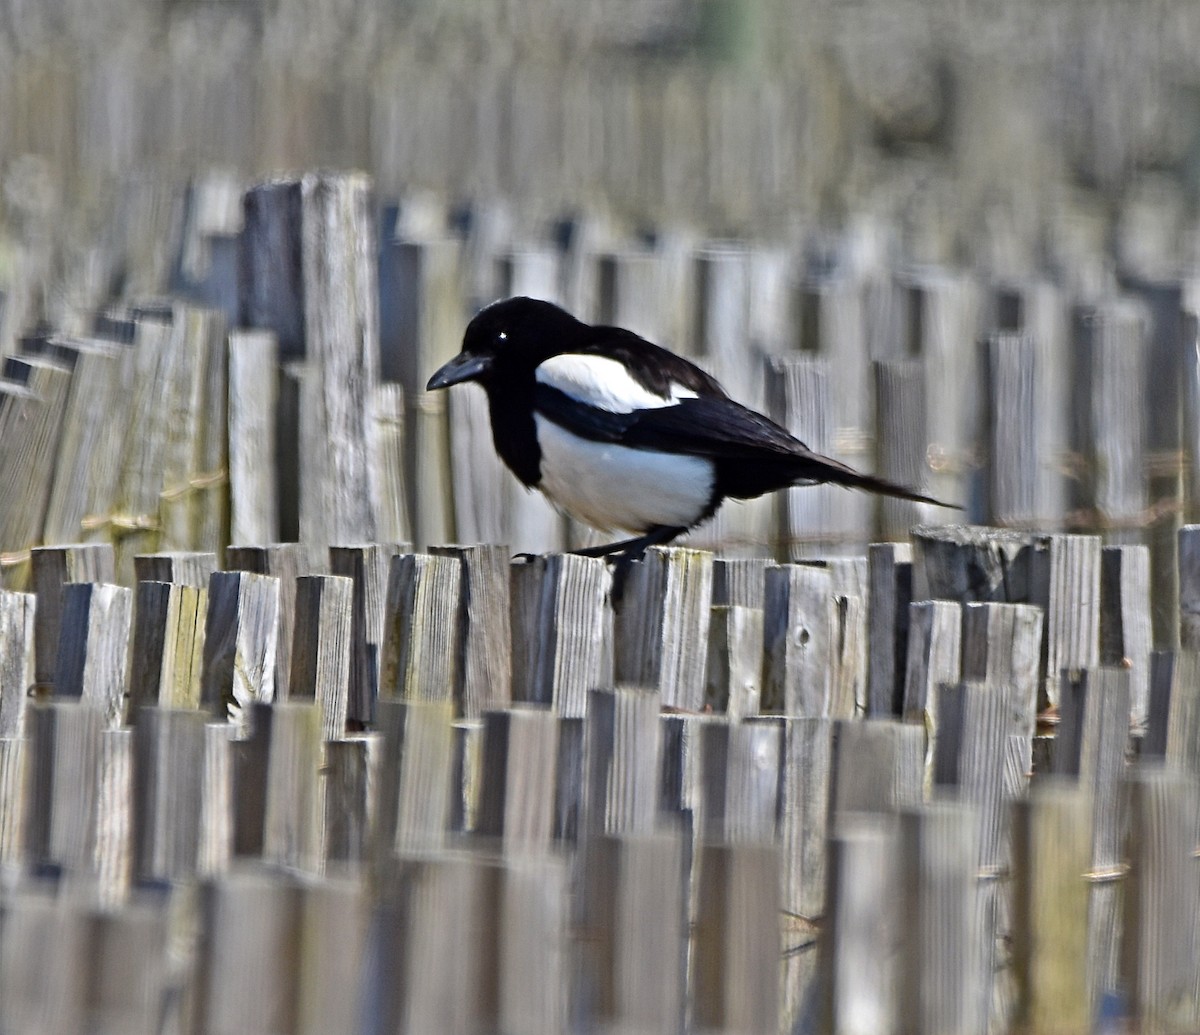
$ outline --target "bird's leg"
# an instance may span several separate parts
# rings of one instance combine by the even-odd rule
[[[687,531],[686,527],[678,526],[657,526],[648,533],[640,537],[603,546],[584,549],[574,552],[586,556],[610,556],[613,562],[611,599],[614,605],[619,604],[623,596],[626,580],[633,564],[641,560],[649,547],[666,543]]]
[[[661,525],[653,528],[645,535],[609,544],[579,549],[572,552],[577,555],[589,557],[603,557],[619,553],[623,559],[629,561],[640,560],[648,547],[666,543],[687,531],[686,527]]]

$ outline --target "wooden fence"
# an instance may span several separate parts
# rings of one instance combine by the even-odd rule
[[[1077,294],[1070,282],[896,264],[842,239],[813,252],[663,234],[633,241],[580,216],[556,239],[515,243],[487,205],[442,223],[408,203],[376,209],[365,175],[309,175],[232,192],[193,185],[161,295],[66,311],[63,326],[33,329],[8,351],[0,397],[0,1032],[32,1032],[1083,1032],[1124,1018],[1137,1031],[1190,1032],[1200,1025],[1200,727],[1200,526],[1195,526],[1193,429],[1199,409],[1193,284],[1183,279],[1105,281],[1102,295]],[[605,562],[562,553],[586,534],[516,487],[494,459],[478,394],[425,395],[427,374],[457,350],[466,317],[480,301],[517,291],[560,300],[585,317],[624,323],[692,356],[821,450],[964,504],[974,525],[935,525],[939,512],[818,487],[726,512],[684,546],[651,551],[614,605]]]

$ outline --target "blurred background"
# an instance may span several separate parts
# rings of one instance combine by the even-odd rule
[[[705,235],[752,235],[793,242],[819,228],[845,229],[859,220],[880,219],[912,260],[976,264],[1004,273],[1071,264],[1078,277],[1096,277],[1089,265],[1108,255],[1162,271],[1194,258],[1196,192],[1200,181],[1200,9],[1185,0],[1146,3],[935,0],[843,3],[813,0],[8,0],[0,8],[0,168],[3,174],[1,269],[12,325],[31,257],[71,267],[103,236],[138,239],[137,221],[154,215],[126,196],[216,168],[242,178],[315,167],[362,168],[373,176],[381,198],[424,190],[443,202],[502,198],[519,212],[518,230],[531,238],[549,221],[580,205],[632,227],[681,223]]]

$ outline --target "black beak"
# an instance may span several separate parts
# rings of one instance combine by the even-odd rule
[[[493,359],[489,356],[474,355],[463,352],[442,366],[430,379],[426,387],[430,391],[443,389],[452,385],[478,379],[488,371]]]

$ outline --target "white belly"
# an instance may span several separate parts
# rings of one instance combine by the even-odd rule
[[[658,525],[687,527],[696,522],[708,506],[713,486],[714,472],[712,463],[707,459],[636,449],[580,438],[539,415],[536,419],[538,439],[542,452],[540,489],[556,506],[601,531],[621,530],[640,533]]]

